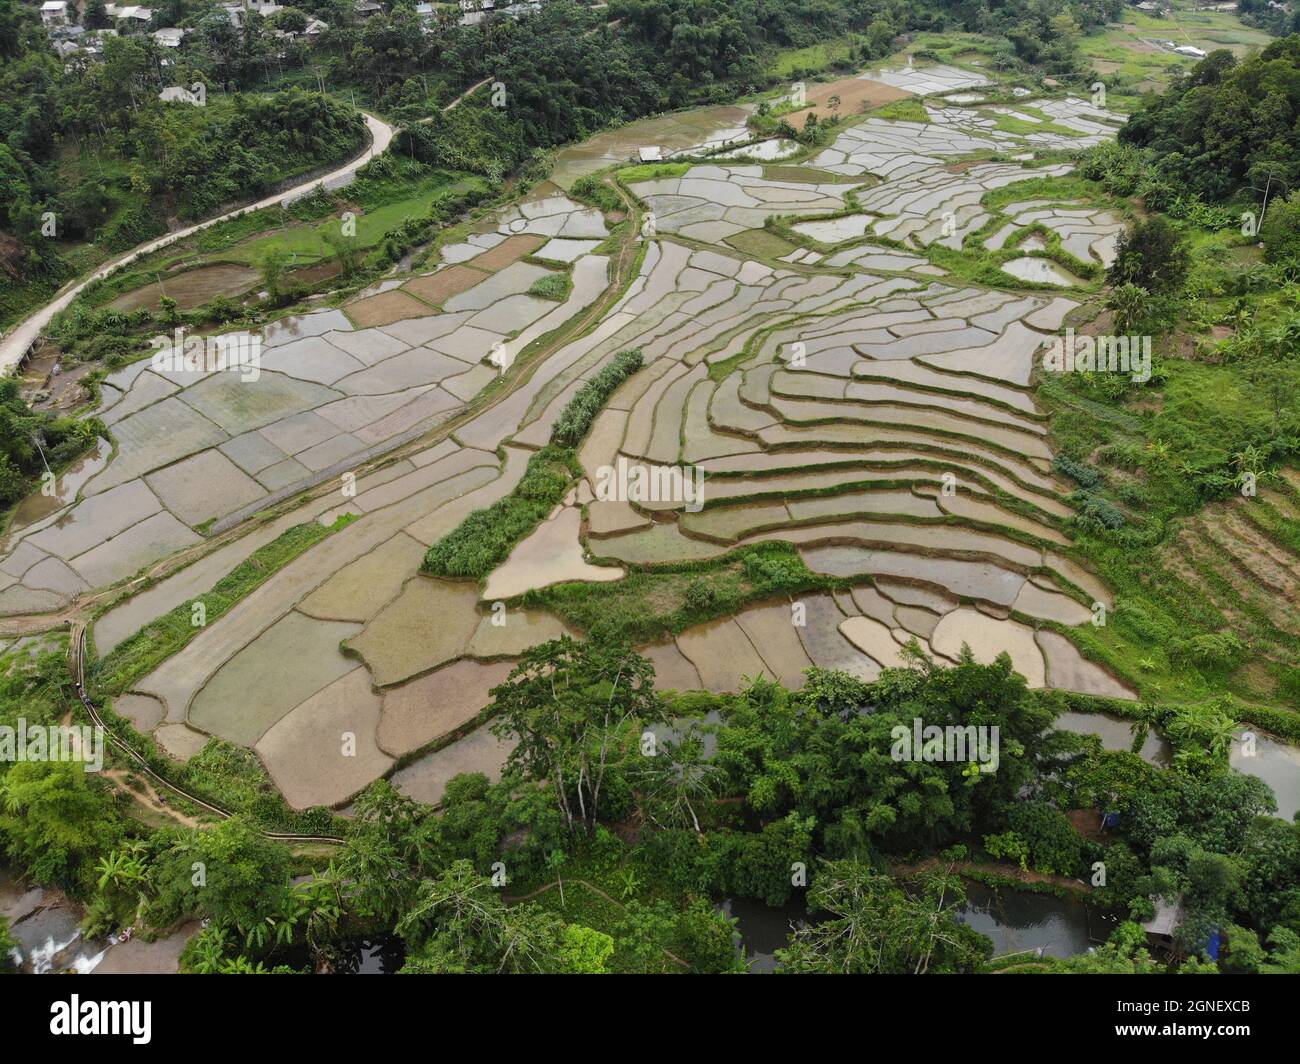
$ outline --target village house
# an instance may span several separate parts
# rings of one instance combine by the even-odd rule
[[[109,17],[130,23],[146,24],[152,21],[153,13],[151,9],[136,5],[123,6],[109,3],[105,7],[105,12]]]
[[[189,103],[195,105],[199,105],[199,99],[193,94],[182,86],[170,86],[163,89],[158,96],[159,100],[166,103],[175,102]]]
[[[47,27],[65,26],[69,25],[68,5],[66,0],[47,0],[41,6],[41,17],[43,24]]]
[[[226,13],[232,26],[237,29],[242,28],[245,11],[267,18],[282,10],[282,5],[272,2],[255,2],[255,0],[243,0],[243,2],[230,2],[222,4],[222,8]]]

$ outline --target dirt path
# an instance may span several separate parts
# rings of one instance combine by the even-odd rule
[[[109,728],[96,707],[86,694],[84,685],[85,629],[84,623],[74,622],[69,642],[69,667],[78,698],[94,725],[101,729],[107,742],[112,745],[132,763],[136,772],[144,777],[147,783],[155,784],[223,819],[228,819],[231,815],[228,811],[188,791],[157,773],[140,753],[119,737]],[[344,840],[340,837],[258,830],[263,837],[275,841],[343,844]],[[159,798],[155,790],[154,797]]]
[[[455,109],[461,102],[492,81],[492,77],[488,77],[475,84],[465,90],[442,109],[444,113]],[[432,117],[419,120],[421,125],[430,122]]]
[[[114,787],[154,814],[188,828],[197,828],[203,826],[199,820],[172,807],[161,797],[147,779],[140,780],[141,790],[129,783],[127,769],[118,769],[106,769],[100,774]]]

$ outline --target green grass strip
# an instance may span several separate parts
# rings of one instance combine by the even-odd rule
[[[577,449],[613,392],[643,364],[639,348],[622,352],[584,384],[564,408],[552,429],[551,442],[529,460],[527,470],[512,492],[486,508],[472,512],[458,526],[429,548],[421,568],[432,575],[454,578],[482,578],[504,561],[515,545],[532,532],[563,498],[573,479],[582,473],[577,460]]]
[[[292,526],[275,539],[259,548],[215,584],[210,591],[193,597],[147,625],[115,648],[91,668],[91,683],[99,697],[121,694],[166,659],[179,651],[203,629],[193,623],[193,604],[203,602],[206,624],[215,621],[279,570],[311,547],[350,522],[352,515],[344,515],[328,527],[314,521]]]

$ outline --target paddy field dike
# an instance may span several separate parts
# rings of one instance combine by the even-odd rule
[[[664,164],[619,168],[642,123],[560,154],[552,180],[455,232],[427,271],[394,276],[340,305],[284,319],[263,330],[258,376],[136,362],[108,375],[99,414],[111,434],[95,460],[7,534],[0,557],[0,614],[53,612],[97,594],[92,680],[116,713],[178,762],[195,757],[213,737],[254,751],[291,808],[339,807],[382,775],[412,797],[435,804],[456,772],[499,773],[510,748],[486,727],[490,694],[525,648],[565,633],[585,637],[593,603],[620,604],[664,688],[735,691],[756,675],[797,687],[812,664],[872,679],[918,652],[940,662],[1008,653],[1029,685],[1132,700],[1132,686],[1080,652],[1070,634],[1113,605],[1110,591],[1072,546],[1070,486],[1055,475],[1049,421],[1034,396],[1040,354],[1098,288],[1123,220],[1058,191],[1072,170],[1063,153],[1112,137],[1123,117],[1071,96],[1014,101],[976,70],[909,64],[845,79],[864,101],[911,101],[907,114],[837,114],[834,135],[812,149],[791,140],[750,141],[747,105],[650,120],[644,133],[675,149]],[[575,395],[621,352],[639,349],[643,364],[608,396],[572,456],[574,475],[547,513],[488,571],[467,579],[429,574],[425,554],[471,515],[514,495]],[[773,553],[805,576],[806,592],[756,597],[703,623],[679,624],[682,601],[707,601],[711,579],[729,580]],[[626,201],[618,211],[590,205],[573,184],[593,172]],[[628,492],[619,467],[653,484],[691,486],[690,492]],[[198,605],[203,623],[165,637]]]

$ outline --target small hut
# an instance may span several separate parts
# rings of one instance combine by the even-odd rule
[[[1148,942],[1152,947],[1170,951],[1174,950],[1174,934],[1183,921],[1184,911],[1181,895],[1170,902],[1162,896],[1156,899],[1156,911],[1154,916],[1142,925],[1147,935]]]

